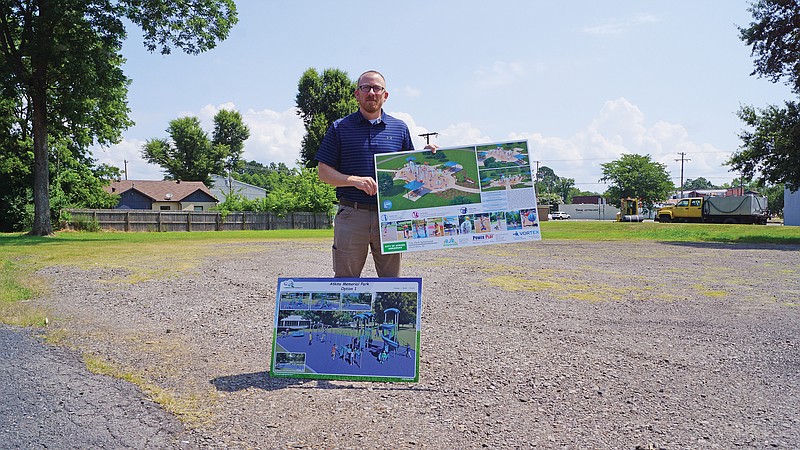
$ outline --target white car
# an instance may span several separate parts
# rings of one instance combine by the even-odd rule
[[[561,220],[570,219],[570,215],[568,213],[561,211],[556,211],[550,213],[552,220]]]

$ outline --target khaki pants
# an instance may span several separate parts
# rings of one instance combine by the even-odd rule
[[[380,226],[377,212],[365,209],[357,209],[347,206],[339,205],[334,224],[334,242],[332,252],[334,272],[334,277],[360,278],[370,248],[378,277],[399,277],[401,270],[401,253],[384,255],[381,253],[380,238]]]

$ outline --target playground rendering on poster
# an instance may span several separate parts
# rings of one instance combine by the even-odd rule
[[[389,253],[536,240],[540,240],[539,223],[536,196],[527,141],[513,141],[454,148],[439,148],[435,153],[429,150],[380,154],[375,155],[382,251]]]
[[[420,278],[361,278],[357,279],[335,278],[280,278],[278,282],[271,369],[270,375],[280,377],[385,381],[418,381],[420,321],[422,287]]]

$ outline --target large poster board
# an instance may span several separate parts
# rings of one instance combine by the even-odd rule
[[[422,278],[278,278],[272,354],[270,376],[299,378],[414,382],[419,380],[419,347],[421,326]]]
[[[536,196],[527,141],[513,141],[470,146],[438,149],[435,154],[429,150],[376,154],[375,161],[382,249],[384,253],[391,253],[538,240],[541,240]]]

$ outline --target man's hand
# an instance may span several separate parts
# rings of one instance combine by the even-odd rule
[[[439,146],[435,144],[429,144],[424,147],[424,149],[432,150],[431,151],[434,155],[439,147]]]
[[[376,180],[370,177],[348,176],[348,182],[353,186],[371,196],[376,195],[378,190],[378,186]]]

